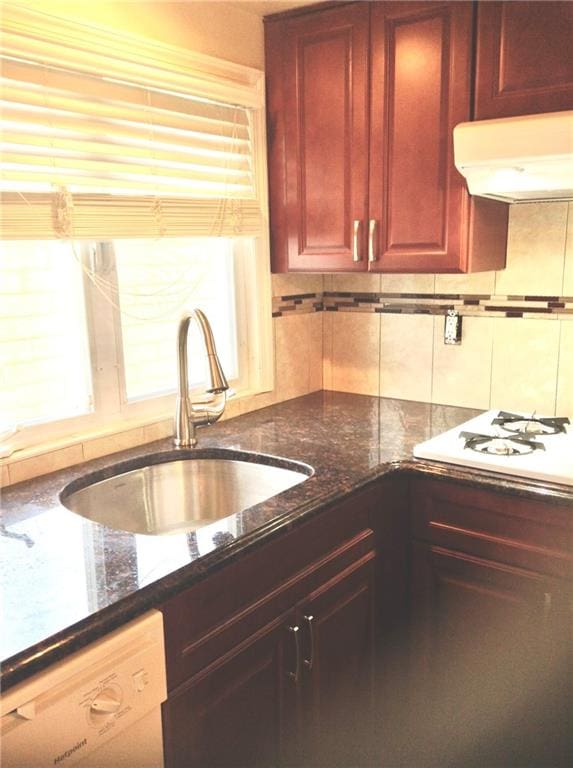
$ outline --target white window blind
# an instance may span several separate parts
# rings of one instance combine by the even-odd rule
[[[257,126],[258,92],[249,70],[241,74],[244,83],[222,85],[217,73],[198,77],[192,62],[168,62],[175,52],[145,48],[100,30],[92,36],[69,25],[52,30],[53,19],[11,10],[3,14],[0,91],[2,119],[2,167],[0,175],[3,239],[94,238],[260,234],[262,222],[254,144]]]

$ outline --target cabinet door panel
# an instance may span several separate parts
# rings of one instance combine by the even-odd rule
[[[304,713],[305,737],[303,741],[307,765],[350,765],[356,756],[359,741],[360,755],[364,754],[364,736],[368,738],[371,712],[374,665],[374,553],[372,552],[312,593],[301,609],[301,627],[303,632],[305,665],[304,670]]]
[[[555,111],[573,108],[573,58],[571,54],[571,42],[573,38],[573,2],[532,2],[480,2],[478,13],[478,33],[475,119],[484,119]]]
[[[463,180],[453,165],[452,130],[457,123],[469,119],[469,100],[471,52],[471,5],[467,3],[405,3],[374,3],[371,23],[372,43],[370,215],[380,223],[378,260],[370,265],[370,269],[382,271],[463,271],[466,267],[464,222],[468,218],[467,195]]]
[[[295,616],[281,618],[230,654],[209,667],[172,694],[163,706],[164,735],[167,768],[236,768],[242,766],[267,768],[277,765],[293,746],[296,714],[295,688],[288,675],[288,671],[295,668],[292,640],[287,628]]]
[[[364,270],[364,258],[368,155],[367,140],[368,36],[368,8],[362,4],[327,11],[316,18],[293,19],[287,26],[283,43],[285,54],[285,112],[286,212],[288,247],[288,269]],[[361,221],[357,246],[361,261],[354,261],[353,224],[354,220]]]
[[[454,763],[466,765],[566,765],[565,756],[570,748],[569,733],[571,690],[571,646],[568,638],[570,619],[566,612],[566,588],[560,582],[536,573],[469,556],[463,553],[415,543],[413,553],[412,598],[413,618],[413,696],[412,711],[428,713],[419,734],[430,752],[439,751],[448,743],[448,756]]]

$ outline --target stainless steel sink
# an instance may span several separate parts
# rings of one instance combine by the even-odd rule
[[[258,504],[307,479],[314,471],[306,464],[273,457],[221,449],[206,450],[174,451],[142,457],[134,461],[121,463],[101,471],[84,476],[67,485],[60,494],[60,500],[66,508],[94,522],[116,529],[134,533],[159,535],[191,531]]]

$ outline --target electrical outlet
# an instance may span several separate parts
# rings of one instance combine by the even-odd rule
[[[453,309],[448,309],[445,317],[444,334],[444,344],[453,344],[457,345],[461,344],[461,334],[462,318],[459,314],[459,312]]]

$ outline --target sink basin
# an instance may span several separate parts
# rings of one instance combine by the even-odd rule
[[[258,504],[307,479],[314,471],[308,465],[275,457],[222,449],[161,452],[118,464],[80,478],[67,485],[60,494],[60,500],[66,508],[94,522],[116,529],[133,533],[161,535],[191,531]]]

